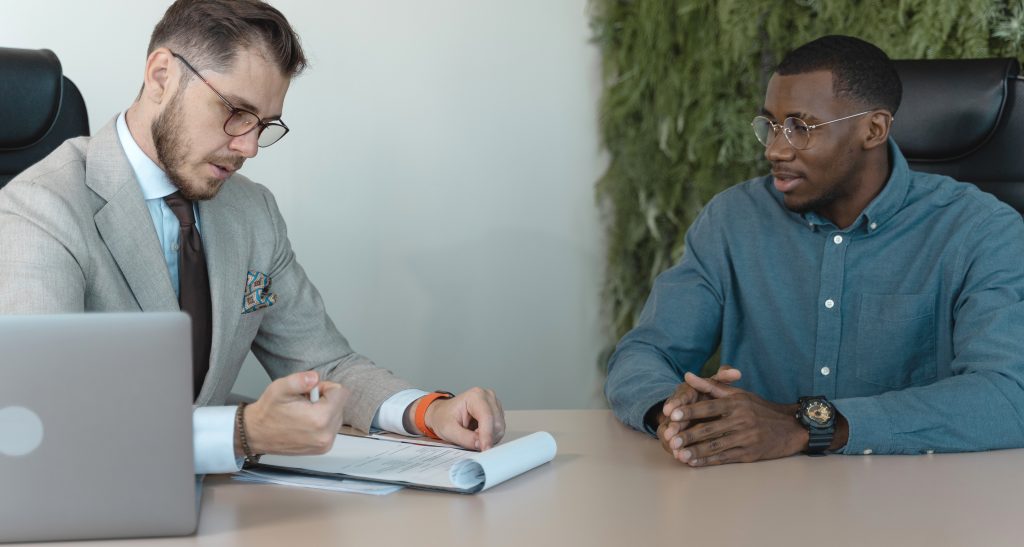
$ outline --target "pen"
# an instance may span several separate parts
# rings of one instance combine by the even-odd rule
[[[314,386],[309,395],[310,403],[314,403],[318,402],[320,395],[319,386]]]

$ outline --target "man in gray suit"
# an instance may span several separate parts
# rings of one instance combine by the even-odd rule
[[[294,257],[278,207],[269,190],[237,173],[243,162],[288,133],[280,115],[290,80],[306,67],[298,38],[281,12],[258,0],[177,0],[154,29],[146,61],[143,87],[135,103],[90,138],[73,139],[11,181],[0,193],[0,313],[63,313],[93,311],[187,311],[193,318],[195,404],[194,418],[197,474],[236,471],[241,460],[263,454],[325,453],[343,421],[365,432],[373,426],[400,433],[441,438],[469,448],[488,449],[502,438],[505,423],[501,406],[491,389],[474,388],[458,395],[421,392],[353,351],[328,317],[319,294]],[[274,380],[252,405],[223,406],[250,348]]]

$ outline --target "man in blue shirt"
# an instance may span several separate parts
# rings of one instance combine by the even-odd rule
[[[693,467],[770,459],[801,453],[898,454],[983,450],[1024,446],[1024,225],[1018,212],[973,186],[945,177],[912,171],[889,134],[903,89],[890,59],[879,48],[855,38],[827,35],[787,54],[768,84],[764,107],[752,125],[771,165],[771,175],[744,182],[719,194],[707,205],[687,233],[684,259],[659,276],[636,326],[620,342],[610,361],[606,393],[616,415],[626,424],[656,435],[673,457]],[[710,380],[694,375],[719,346],[724,367]]]

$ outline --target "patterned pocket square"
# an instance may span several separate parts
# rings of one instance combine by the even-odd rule
[[[266,273],[250,271],[247,274],[247,278],[243,303],[242,315],[273,305],[276,301],[276,295],[270,291],[271,279]]]

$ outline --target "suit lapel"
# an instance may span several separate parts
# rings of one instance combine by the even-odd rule
[[[237,219],[244,218],[242,212],[230,202],[223,187],[221,193],[212,200],[199,202],[199,222],[209,273],[212,305],[213,325],[211,356],[211,366],[199,400],[203,401],[216,391],[217,385],[225,376],[221,365],[229,351],[242,311],[247,268],[242,252],[247,238]]]
[[[139,185],[117,137],[115,120],[103,127],[91,140],[87,158],[86,184],[107,202],[94,216],[97,228],[128,284],[142,311],[177,311],[179,307],[152,220],[147,208]]]

